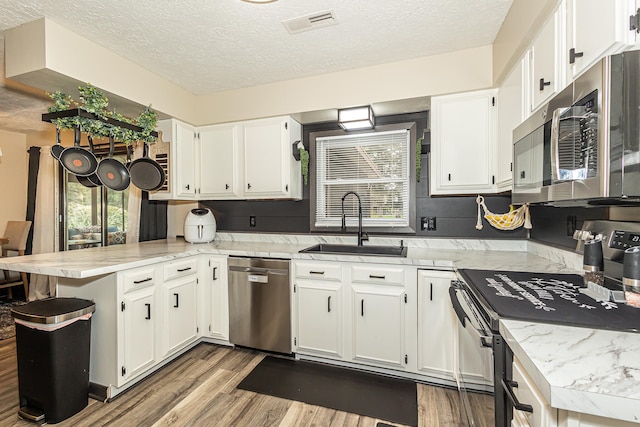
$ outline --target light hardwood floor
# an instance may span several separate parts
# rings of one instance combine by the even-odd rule
[[[87,408],[71,418],[55,425],[63,427],[74,426],[272,426],[282,427],[305,426],[336,426],[375,427],[378,421],[384,421],[237,389],[236,385],[263,359],[264,353],[243,349],[235,349],[204,343],[197,346],[107,404],[90,399]],[[419,426],[461,426],[458,391],[418,384]],[[0,426],[31,426],[35,425],[18,418],[18,383],[15,338],[0,341]],[[472,403],[483,409],[487,419],[479,420],[479,426],[486,427],[493,425],[491,403],[491,397],[482,395],[473,395]]]

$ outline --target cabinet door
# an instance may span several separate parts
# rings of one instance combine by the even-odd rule
[[[565,36],[564,27],[564,9],[561,5],[558,9],[549,19],[542,28],[534,41],[530,51],[531,83],[531,111],[534,111],[551,97],[564,87],[564,61],[560,58],[564,53],[564,40]]]
[[[404,287],[398,286],[352,285],[353,349],[353,360],[402,368],[406,366],[405,359],[407,355],[405,351],[405,296]]]
[[[342,358],[342,342],[343,336],[342,332],[344,327],[342,320],[342,303],[341,290],[342,286],[340,282],[332,282],[297,279],[296,284],[296,291],[297,329],[296,335],[297,347],[297,352],[329,356],[333,358]]]
[[[491,193],[496,191],[494,165],[496,121],[494,90],[435,97],[432,98],[432,147],[431,194],[461,194],[477,192]]]
[[[245,196],[254,197],[286,195],[288,191],[286,168],[288,164],[284,163],[285,157],[288,153],[286,145],[288,138],[288,123],[286,119],[277,118],[277,119],[260,120],[243,123],[244,174],[245,179],[243,192]]]
[[[511,190],[512,186],[513,156],[513,129],[523,122],[525,106],[523,93],[526,89],[523,86],[523,62],[520,61],[503,82],[499,89],[497,104],[498,109],[497,160],[496,171],[498,190],[501,191]]]
[[[455,274],[451,272],[420,270],[418,274],[418,359],[418,369],[430,375],[450,380],[454,380],[454,359],[455,315],[452,310],[449,294],[449,288],[451,280],[455,279]]]
[[[176,154],[176,160],[177,186],[176,193],[178,197],[185,198],[195,198],[197,193],[197,183],[196,179],[199,172],[196,166],[196,147],[195,128],[186,124],[176,121],[174,125]]]
[[[163,315],[163,328],[162,332],[163,342],[163,355],[168,355],[180,349],[197,338],[197,320],[196,297],[196,277],[193,275],[188,277],[174,280],[163,283],[162,307]]]
[[[199,139],[200,149],[199,153],[200,171],[200,197],[215,198],[227,198],[237,195],[238,185],[237,167],[239,155],[239,148],[238,139],[239,125],[227,125],[204,127],[199,130]]]
[[[210,297],[208,301],[210,308],[209,325],[208,330],[211,337],[228,341],[229,337],[228,289],[227,268],[226,258],[209,258],[208,263],[207,273],[210,286]]]
[[[124,358],[121,373],[123,379],[133,378],[156,363],[155,355],[157,314],[156,305],[154,300],[155,286],[149,286],[145,288],[124,294],[121,310],[123,324],[124,344]]]
[[[568,10],[571,29],[569,35],[568,50],[569,77],[575,78],[604,55],[617,52],[634,43],[636,36],[635,31],[629,29],[629,16],[636,14],[634,0],[571,0],[569,4]],[[573,55],[570,53],[573,48]]]

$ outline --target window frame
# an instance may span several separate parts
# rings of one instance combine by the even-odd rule
[[[416,170],[416,122],[406,122],[377,126],[373,129],[355,132],[351,131],[349,132],[342,130],[334,130],[315,132],[309,133],[309,143],[310,165],[309,169],[310,229],[313,232],[341,232],[340,226],[316,226],[317,189],[316,162],[316,139],[318,138],[355,135],[361,133],[383,132],[399,130],[404,130],[409,131],[409,163],[408,167],[409,175],[409,193],[408,226],[363,226],[363,229],[370,234],[400,233],[407,234],[415,234],[416,214],[416,178],[415,174]],[[349,227],[350,232],[354,227]]]

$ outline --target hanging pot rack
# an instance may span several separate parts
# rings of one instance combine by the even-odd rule
[[[142,127],[110,118],[102,118],[92,113],[79,108],[42,114],[42,121],[47,122],[52,122],[57,119],[76,117],[80,117],[98,121],[105,123],[111,126],[127,129],[136,132],[143,132],[144,130]],[[158,133],[155,131],[151,131],[150,135],[157,139]]]

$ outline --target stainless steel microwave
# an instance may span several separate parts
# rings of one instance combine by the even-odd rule
[[[514,157],[512,201],[516,204],[528,202],[571,206],[640,204],[640,51],[631,51],[604,57],[513,131]]]

